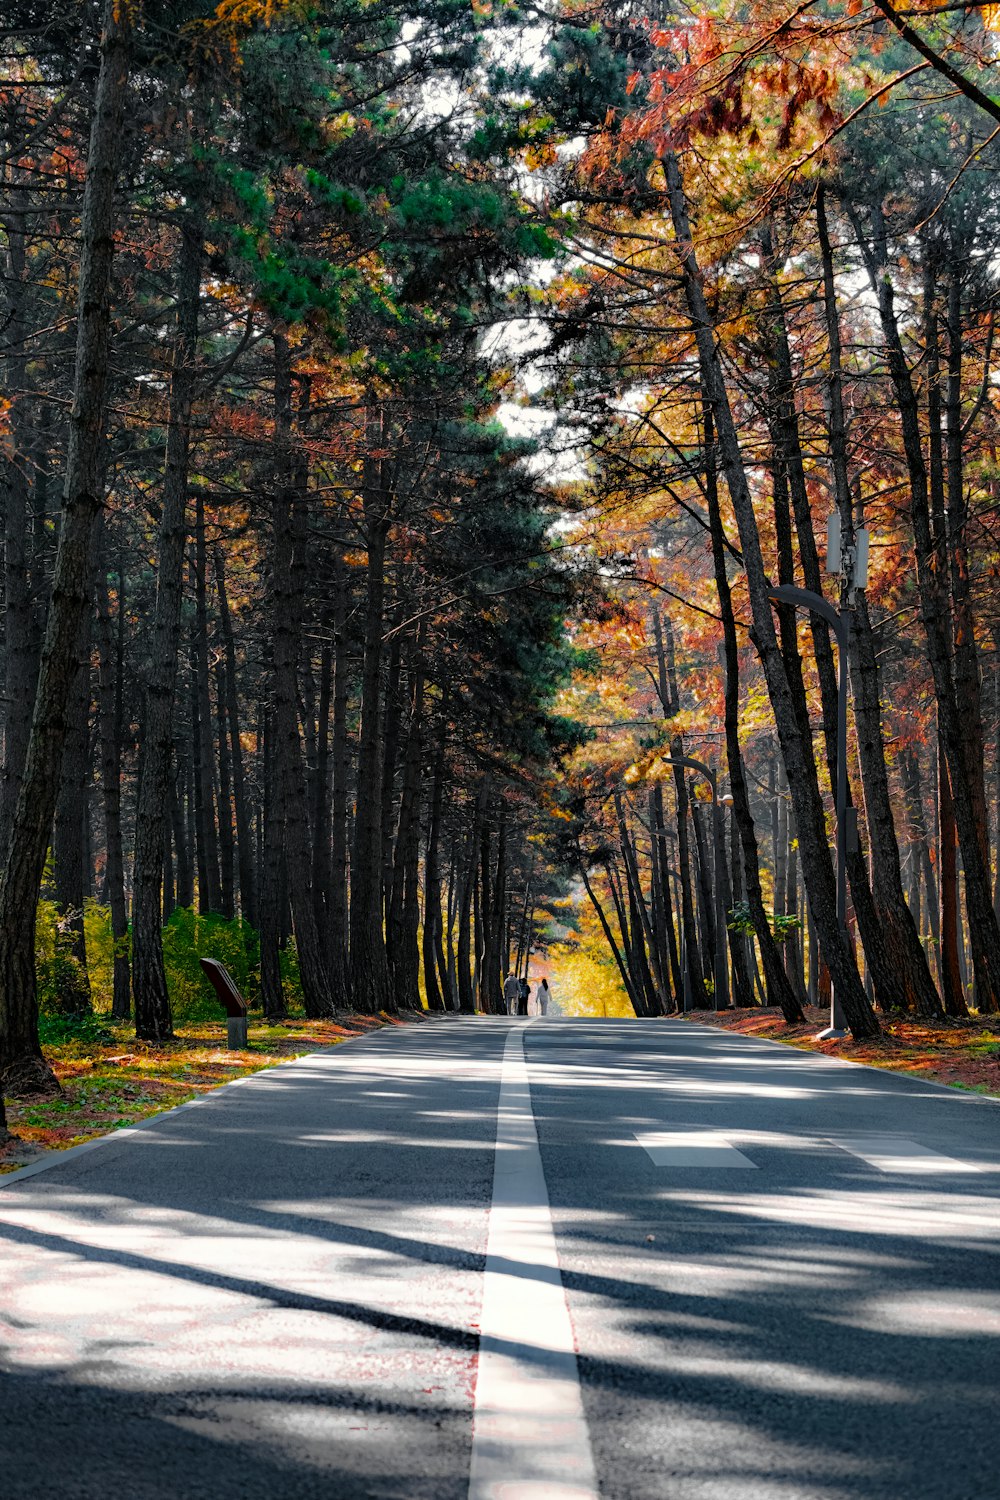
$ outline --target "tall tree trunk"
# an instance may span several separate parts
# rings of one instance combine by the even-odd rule
[[[17,190],[11,195],[15,212],[5,225],[8,248],[5,282],[3,385],[7,393],[10,450],[0,455],[0,479],[2,483],[4,562],[4,605],[3,628],[4,652],[4,752],[0,783],[0,855],[8,846],[28,748],[38,671],[38,643],[32,592],[29,521],[29,467],[32,447],[29,411],[33,405],[28,378],[28,325],[26,303],[30,283],[26,255],[26,194]]]
[[[860,847],[847,853],[847,873],[862,942],[880,1003],[887,1008],[897,997],[900,987],[925,996],[933,990],[921,948],[911,941],[898,867],[880,844],[879,895],[875,900],[864,854]],[[791,355],[769,234],[762,239],[770,277],[770,329],[776,361],[772,387],[776,410],[776,442],[787,481],[805,586],[822,597],[823,587],[799,429]],[[830,361],[829,400],[830,453],[844,546],[853,545],[854,524],[847,464],[847,439],[842,397],[840,330],[823,194],[818,192],[816,212],[824,275],[824,301]],[[831,788],[837,785],[838,676],[827,622],[810,613],[810,623],[820,687],[825,748]],[[883,747],[878,716],[864,746],[869,760],[862,763],[862,780],[871,772],[865,791],[881,836],[891,824],[884,759],[880,774],[873,760]],[[807,702],[795,636],[795,611],[783,607],[779,612],[787,676],[800,717],[800,734],[810,735]],[[856,700],[856,711],[864,713],[865,705],[878,699],[877,683],[865,682]],[[789,537],[789,556],[782,582],[793,582]],[[840,607],[849,609],[854,597],[844,592]],[[867,671],[867,655],[857,658],[859,672]],[[890,952],[889,937],[896,938]]]
[[[733,1003],[736,1008],[748,1008],[754,1005],[752,976],[746,936],[741,929],[730,926],[729,942],[733,983]],[[731,892],[730,911],[742,905],[744,900],[743,861],[740,846],[734,799],[733,817],[729,822],[730,834],[729,861],[731,872]]]
[[[114,951],[112,1016],[119,1021],[127,1021],[131,1015],[130,966],[128,940],[128,918],[124,874],[124,856],[121,823],[121,709],[117,686],[114,630],[110,610],[106,570],[99,571],[97,596],[98,698],[98,726],[106,847],[106,886],[109,900]],[[121,615],[125,608],[123,575],[120,571],[117,609]]]
[[[651,1015],[666,1013],[669,991],[665,975],[659,967],[651,921],[642,889],[635,847],[624,813],[624,806],[620,791],[616,791],[615,800],[620,843],[626,875],[638,967],[643,983],[647,1012]]]
[[[861,592],[857,600],[851,640],[851,672],[853,681],[859,757],[872,863],[872,895],[889,966],[901,989],[903,1002],[923,1015],[935,1014],[941,1004],[903,892],[898,844],[890,797],[881,722],[881,704],[877,657],[865,594]],[[834,277],[833,255],[827,227],[823,189],[817,198],[817,224],[823,266],[824,302],[829,348],[829,421],[831,464],[843,539],[853,539],[852,504],[842,377],[842,347]],[[884,988],[876,974],[876,989]],[[852,878],[852,891],[861,877]]]
[[[346,629],[347,615],[347,592],[346,567],[339,553],[335,560],[334,593],[334,672],[332,706],[332,785],[330,811],[331,823],[331,859],[328,884],[328,932],[327,945],[330,956],[331,987],[336,1000],[345,1006],[351,1005],[350,974],[348,962],[348,806],[350,763],[350,748],[348,722],[350,667]]]
[[[194,906],[194,869],[192,844],[182,793],[186,796],[187,764],[186,759],[182,764],[173,766],[169,773],[168,798],[170,826],[172,830],[176,867],[176,905],[188,909]],[[165,836],[165,845],[169,842]]]
[[[683,187],[676,160],[671,152],[664,160],[671,211],[687,302],[705,390],[713,412],[721,462],[737,522],[753,618],[754,643],[760,655],[796,811],[804,870],[822,947],[832,973],[848,1025],[856,1038],[878,1034],[879,1026],[860,981],[852,952],[838,922],[836,888],[811,742],[803,738],[775,629],[752,495],[735,426],[692,239]]]
[[[712,867],[701,811],[703,804],[692,798],[691,809],[691,819],[695,837],[697,882],[699,899],[698,903],[701,937],[701,951],[703,966],[700,977],[699,1003],[707,995],[709,986],[714,986],[714,957],[716,949],[716,935]]]
[[[457,971],[459,1011],[464,1014],[473,1014],[475,1009],[472,973],[472,908],[479,861],[480,842],[484,816],[489,794],[488,781],[484,777],[478,792],[471,824],[465,843],[465,853],[458,909]]]
[[[442,701],[441,718],[432,776],[432,785],[425,850],[424,873],[423,967],[425,996],[429,1011],[442,1011],[447,1009],[439,977],[445,966],[441,950],[442,936],[440,863],[440,841],[444,787],[444,762],[445,758],[447,701]]]
[[[280,966],[280,956],[284,926],[282,910],[283,890],[284,807],[285,791],[277,774],[272,713],[262,714],[263,783],[263,839],[259,893],[261,1002],[266,1020],[276,1022],[285,1016],[286,1006]]]
[[[216,728],[216,745],[218,772],[218,835],[220,855],[220,910],[228,921],[236,917],[236,854],[233,819],[232,763],[231,759],[225,657],[220,653],[214,661]]]
[[[487,974],[490,978],[490,987],[486,990],[485,995],[491,1011],[497,1014],[504,1014],[503,984],[506,972],[505,964],[505,938],[507,911],[508,842],[507,822],[502,804],[499,815],[497,858],[493,889],[490,903],[492,915],[491,927],[487,935],[489,961],[486,967]]]
[[[161,930],[161,892],[164,827],[173,753],[175,696],[182,605],[191,415],[195,390],[199,301],[203,247],[200,230],[187,218],[181,224],[177,274],[177,314],[158,555],[157,585],[144,716],[135,824],[132,982],[137,1037],[156,1042],[173,1036],[172,1016],[164,963]]]
[[[58,1001],[61,1011],[73,1015],[83,1015],[92,1010],[84,918],[86,842],[84,824],[89,814],[87,787],[89,767],[90,653],[90,619],[87,615],[82,628],[75,679],[69,695],[66,736],[53,834],[53,871],[56,902],[61,914],[60,927],[71,934],[70,953],[72,961],[60,974]]]
[[[962,409],[962,376],[963,348],[961,272],[956,251],[949,277],[947,308],[948,352],[945,409],[946,451],[947,538],[950,569],[953,634],[953,666],[956,700],[961,709],[961,749],[977,841],[977,858],[973,864],[973,881],[981,880],[983,888],[976,891],[972,905],[981,906],[990,886],[990,858],[988,828],[988,808],[985,784],[985,734],[983,725],[981,676],[973,610],[972,575],[969,564],[969,513],[964,474],[964,439]],[[1000,1010],[1000,991],[983,987],[982,977],[990,968],[990,932],[980,933],[970,905],[967,929],[976,977],[976,1004],[980,1012]],[[993,935],[1000,932],[992,899]],[[969,864],[963,844],[963,868],[968,872]],[[966,872],[966,899],[969,904],[969,878]]]
[[[661,783],[655,783],[650,795],[650,820],[654,838],[654,846],[657,852],[656,874],[660,887],[660,911],[673,986],[673,999],[676,1009],[683,1010],[685,988],[676,931],[674,926],[673,903],[670,886],[672,875],[666,843],[663,790]]]
[[[890,799],[881,725],[877,652],[865,595],[859,594],[855,609],[855,627],[851,636],[852,670],[855,682],[855,723],[866,819],[870,838],[874,897],[883,928],[883,938],[898,979],[900,1003],[924,1017],[941,1013],[941,1002],[929,970],[913,916],[905,900],[895,824]]]
[[[384,688],[384,708],[383,712],[381,805],[380,824],[382,831],[381,870],[382,909],[387,915],[390,903],[393,872],[393,856],[394,798],[402,714],[401,701],[402,646],[399,626],[401,622],[401,610],[397,609],[390,633],[390,642]]]
[[[390,503],[388,461],[376,455],[383,437],[383,417],[371,412],[371,452],[365,462],[364,503],[368,558],[367,587],[361,693],[361,720],[357,764],[357,799],[351,870],[350,913],[350,955],[353,998],[359,1009],[371,1014],[394,1007],[383,929],[382,877],[382,779],[383,765],[381,673],[384,643],[385,563]]]
[[[709,517],[713,563],[722,619],[725,672],[724,716],[730,789],[742,853],[748,904],[761,955],[769,1004],[780,1006],[786,1023],[794,1024],[804,1019],[800,1002],[788,981],[773,934],[764,903],[760,877],[758,844],[739,736],[739,649],[731,589],[727,572],[725,536],[719,501],[714,426],[710,408],[706,405],[704,415],[706,496]]]
[[[270,702],[274,729],[274,773],[283,790],[284,853],[288,893],[304,1004],[307,1016],[318,1018],[332,1014],[334,1003],[317,925],[312,888],[312,868],[307,793],[299,733],[296,690],[306,575],[304,497],[298,490],[291,450],[292,428],[292,377],[289,344],[284,334],[276,332],[273,336],[275,400],[275,474],[272,500],[268,592],[268,614],[271,636]]]
[[[51,830],[65,734],[65,711],[72,682],[81,625],[90,602],[92,537],[101,502],[99,483],[106,410],[111,271],[114,237],[114,200],[131,55],[130,14],[112,0],[105,0],[94,117],[88,149],[81,218],[77,333],[62,518],[49,611],[24,774],[15,807],[6,861],[0,875],[0,1075],[9,1094],[57,1087],[53,1073],[42,1057],[38,1038],[34,940],[37,902]],[[5,1129],[0,1105],[0,1133]]]
[[[916,837],[918,868],[923,877],[923,884],[931,941],[936,952],[940,952],[940,938],[939,905],[930,846],[930,837],[925,814],[919,760],[913,748],[902,751],[899,760],[902,783],[911,830]]]
[[[586,865],[581,855],[578,867],[585,889],[600,923],[605,939],[612,954],[627,996],[637,1017],[644,1015],[644,1005],[641,997],[636,995],[631,975],[626,964],[621,947],[616,939],[604,909],[589,877]]]
[[[329,892],[331,857],[331,786],[330,719],[333,684],[333,649],[326,644],[321,651],[320,662],[316,733],[316,753],[312,792],[312,879],[315,914],[328,971],[332,955],[330,943]],[[331,975],[331,990],[336,1001],[339,995]]]
[[[605,865],[605,871],[621,938],[622,954],[628,977],[627,990],[636,1015],[643,1018],[648,1015],[648,989],[637,950],[636,916],[633,906],[626,906],[626,894],[622,891],[619,869],[610,859]]]
[[[953,603],[948,590],[949,566],[947,539],[932,523],[928,474],[923,449],[918,403],[895,312],[895,293],[890,273],[886,230],[880,205],[874,205],[872,240],[864,233],[857,214],[849,209],[878,305],[888,367],[898,407],[910,492],[910,513],[914,536],[916,571],[922,619],[938,709],[939,733],[944,744],[956,822],[962,851],[970,926],[974,931],[977,993],[982,1009],[994,1010],[1000,1002],[1000,931],[994,911],[986,844],[981,759],[976,763],[973,743],[971,758],[968,715],[978,706],[978,695],[967,705],[958,698],[949,627]],[[981,734],[974,732],[971,738],[981,743]]]
[[[968,1012],[961,969],[959,947],[959,892],[955,818],[948,763],[939,739],[938,762],[939,786],[939,837],[941,916],[940,920],[942,984],[947,1015],[967,1017]]]
[[[214,551],[214,572],[218,599],[225,660],[225,686],[234,801],[241,916],[252,928],[258,925],[256,869],[253,833],[246,786],[246,777],[240,733],[239,702],[238,698],[235,641],[226,585],[224,555],[220,545]]]
[[[416,660],[412,675],[410,711],[404,762],[387,928],[395,990],[399,1005],[409,1009],[419,1009],[419,911],[416,880],[419,863],[420,789],[423,748],[423,730],[425,675],[422,660],[424,633],[421,629],[416,644]]]
[[[207,599],[207,550],[203,492],[200,486],[195,491],[195,527],[193,569],[193,588],[195,600],[195,629],[192,647],[193,702],[197,709],[196,722],[193,726],[196,775],[196,810],[198,817],[199,849],[199,873],[205,872],[206,885],[199,893],[201,911],[217,912],[231,920],[235,912],[223,905],[220,872],[220,851],[216,817],[216,795],[208,646],[209,622]]]

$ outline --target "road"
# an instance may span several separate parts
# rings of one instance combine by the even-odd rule
[[[985,1500],[1000,1493],[1000,1152],[1000,1106],[896,1076],[681,1022],[448,1020],[385,1031],[237,1083],[113,1141],[0,1181],[0,1492],[6,1500],[369,1500]]]

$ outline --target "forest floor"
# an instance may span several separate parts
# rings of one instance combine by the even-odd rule
[[[778,1009],[742,1009],[719,1013],[700,1010],[687,1018],[733,1032],[783,1042],[800,1048],[916,1076],[965,1091],[1000,1097],[1000,1016],[989,1020],[948,1018],[930,1021],[881,1017],[882,1036],[858,1043],[849,1037],[839,1040],[816,1041],[816,1032],[829,1023],[829,1010],[807,1007],[808,1023],[788,1026]]]
[[[384,1026],[408,1024],[419,1017],[408,1012],[392,1017],[383,1012],[379,1017],[347,1013],[327,1022],[295,1018],[274,1026],[250,1016],[247,1050],[228,1051],[225,1022],[201,1021],[175,1025],[175,1040],[159,1045],[138,1042],[130,1025],[114,1026],[102,1015],[94,1038],[44,1044],[44,1051],[62,1088],[58,1096],[6,1101],[7,1125],[13,1138],[0,1151],[0,1174],[12,1172],[52,1150],[68,1148],[137,1123],[234,1080],[316,1050],[344,1042]]]

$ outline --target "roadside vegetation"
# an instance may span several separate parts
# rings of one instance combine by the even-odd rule
[[[835,0],[817,7],[617,0],[521,6],[508,0],[52,0],[9,0],[0,46],[0,1080],[18,1120],[78,1088],[62,1049],[108,1029],[120,1052],[194,1045],[213,1011],[197,960],[217,956],[269,1025],[421,1011],[499,1014],[504,976],[558,940],[574,1003],[592,1013],[655,1016],[724,1003],[778,1010],[792,1029],[835,992],[855,1043],[946,1018],[988,1028],[1000,1010],[1000,436],[998,47],[994,8]]]

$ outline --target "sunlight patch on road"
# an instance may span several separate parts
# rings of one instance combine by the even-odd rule
[[[849,1311],[834,1317],[821,1313],[817,1314],[845,1326],[872,1333],[887,1333],[932,1338],[1000,1337],[1000,1295],[993,1293],[938,1289],[932,1292],[889,1292],[868,1298],[859,1306],[855,1304]]]
[[[988,1241],[1000,1234],[1000,1206],[994,1198],[969,1194],[937,1194],[915,1190],[895,1193],[803,1189],[795,1193],[762,1194],[749,1192],[736,1196],[705,1190],[686,1190],[667,1188],[655,1193],[656,1200],[715,1214],[836,1229],[869,1236],[882,1235],[922,1238],[947,1238],[964,1237]]]

